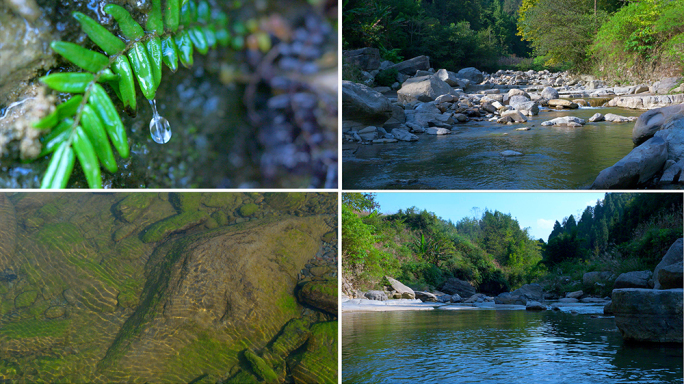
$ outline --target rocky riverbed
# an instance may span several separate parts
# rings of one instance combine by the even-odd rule
[[[421,140],[427,137],[454,134],[480,122],[486,121],[502,125],[513,125],[520,131],[530,131],[528,120],[548,110],[561,111],[561,115],[541,122],[542,129],[552,126],[578,130],[588,123],[597,127],[607,122],[634,126],[633,141],[641,145],[644,127],[648,126],[649,138],[657,133],[669,146],[656,139],[623,160],[629,164],[625,167],[620,162],[606,175],[602,175],[594,184],[595,188],[629,188],[638,187],[679,188],[680,161],[684,156],[681,134],[684,116],[676,106],[684,102],[684,90],[680,78],[668,78],[654,83],[628,86],[610,86],[604,82],[587,76],[574,76],[568,73],[505,71],[501,70],[493,74],[483,73],[475,68],[465,68],[456,73],[443,69],[436,70],[430,67],[429,57],[422,56],[397,64],[381,62],[372,49],[345,52],[348,65],[357,65],[362,71],[365,83],[343,82],[343,129],[345,142],[343,153],[345,161],[351,161],[361,145],[380,145]],[[585,119],[576,116],[577,109],[601,106],[652,110],[639,120],[630,113],[596,113]],[[396,81],[389,87],[369,87],[378,77],[387,82],[387,76],[393,76]],[[500,151],[501,156],[521,156],[521,151]],[[652,120],[654,114],[661,117]]]
[[[337,214],[337,194],[295,193],[128,193],[100,194],[18,193],[0,195],[0,379],[10,382],[152,382],[240,383],[264,381],[337,383]]]

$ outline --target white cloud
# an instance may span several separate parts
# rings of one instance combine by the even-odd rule
[[[537,227],[541,230],[552,230],[556,220],[554,219],[537,219]]]

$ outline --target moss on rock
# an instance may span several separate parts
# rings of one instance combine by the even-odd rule
[[[124,199],[114,206],[115,215],[121,220],[127,223],[132,223],[143,214],[145,210],[152,202],[156,195],[152,193],[142,193],[138,192],[128,194]]]
[[[228,220],[227,216],[224,212],[220,211],[216,211],[218,212],[214,212],[211,216],[216,222],[219,226],[224,226],[228,224]]]
[[[205,206],[215,208],[223,208],[232,209],[241,203],[242,201],[240,194],[236,193],[220,192],[214,192],[210,193],[202,193],[202,202]]]
[[[271,347],[271,351],[276,355],[284,357],[288,355],[303,345],[311,335],[307,322],[301,319],[292,319],[286,324],[281,333],[277,338]]]
[[[19,294],[15,299],[14,303],[16,308],[22,308],[31,306],[35,302],[38,295],[38,291],[34,290],[29,290],[31,291],[26,291]]]
[[[275,383],[279,382],[278,376],[268,364],[265,360],[258,356],[250,350],[245,350],[245,357],[249,362],[254,373],[260,378],[267,383]]]
[[[323,235],[322,240],[327,243],[330,243],[336,240],[337,238],[337,232],[333,231],[332,231]]]
[[[192,211],[183,213],[170,217],[152,225],[142,237],[142,241],[146,243],[158,241],[172,233],[178,231],[186,230],[202,223],[208,219],[208,213],[201,211]]]
[[[259,209],[258,205],[257,205],[253,203],[249,203],[249,204],[242,205],[239,209],[240,216],[247,217],[254,215]]]
[[[169,197],[172,204],[177,210],[180,213],[198,211],[202,197],[202,193],[181,192],[183,193],[171,193]]]
[[[338,311],[337,300],[337,281],[334,279],[328,279],[326,280],[321,280],[305,282],[301,287],[298,293],[299,300],[305,303],[328,312],[336,316]]]
[[[337,333],[338,321],[331,321],[316,324],[311,327],[311,335],[308,340],[305,351],[296,355],[290,360],[289,364],[295,383],[320,383],[333,384],[337,383]]]
[[[306,193],[296,192],[279,192],[275,193],[266,193],[265,196],[266,201],[273,209],[282,211],[283,210],[294,210],[300,207],[306,200]]]

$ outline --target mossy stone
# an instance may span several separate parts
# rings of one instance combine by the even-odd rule
[[[273,370],[266,362],[265,360],[258,356],[250,350],[245,350],[245,356],[247,360],[248,360],[253,371],[257,376],[267,383],[277,383],[279,380],[277,374]]]
[[[184,192],[180,193],[171,193],[169,197],[172,204],[180,214],[181,213],[197,211],[199,208],[202,196],[202,193],[195,193]]]
[[[335,315],[337,315],[338,310],[337,303],[337,279],[328,279],[326,280],[318,280],[306,282],[302,285],[298,293],[298,297],[300,301]]]
[[[27,307],[31,305],[35,302],[38,295],[38,291],[34,290],[29,290],[31,291],[26,291],[19,294],[15,299],[14,303],[16,308],[20,308]]]
[[[145,210],[152,202],[155,197],[155,194],[137,192],[128,194],[125,198],[115,205],[114,210],[116,216],[121,220],[127,223],[132,223],[143,214]]]
[[[214,192],[210,193],[202,193],[202,202],[205,206],[209,207],[218,208],[227,208],[232,209],[236,206],[242,202],[241,198],[238,193],[218,192]]]
[[[139,228],[136,224],[126,224],[115,231],[112,238],[116,242],[118,242],[129,236]]]
[[[247,371],[241,370],[234,376],[223,383],[226,384],[256,384],[260,381],[256,377]]]
[[[332,321],[314,324],[311,328],[311,335],[307,342],[305,351],[297,355],[293,356],[289,363],[295,383],[320,383],[333,384],[337,383],[337,375],[338,371],[337,362],[337,321]]]
[[[47,319],[54,319],[62,317],[65,315],[66,311],[65,307],[61,306],[52,306],[47,309],[44,314]]]
[[[240,215],[244,217],[248,217],[253,215],[260,209],[257,205],[253,203],[242,205],[239,210]]]
[[[269,206],[276,210],[294,210],[300,207],[306,200],[306,193],[296,192],[279,192],[275,193],[265,193],[265,199]]]
[[[206,220],[204,224],[206,228],[211,229],[218,227],[220,225],[214,219],[210,217],[210,218]]]
[[[146,243],[158,241],[170,234],[177,231],[186,230],[202,223],[208,219],[208,214],[203,211],[190,211],[173,216],[156,223],[152,225],[142,237],[142,241]]]
[[[327,243],[330,243],[337,239],[337,232],[333,231],[332,231],[323,235],[322,240],[323,241]]]
[[[308,327],[308,323],[301,319],[292,319],[284,326],[282,332],[275,341],[271,347],[271,351],[278,356],[285,357],[303,345],[309,337],[311,333]]]
[[[44,224],[44,220],[41,218],[37,216],[34,216],[27,218],[24,223],[25,227],[30,230],[31,229],[35,229],[39,228]]]
[[[227,216],[224,212],[220,211],[219,211],[212,213],[211,217],[215,220],[218,225],[223,226],[227,225],[229,221],[228,220]]]

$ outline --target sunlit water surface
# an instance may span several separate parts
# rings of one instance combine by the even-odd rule
[[[630,345],[623,342],[613,318],[592,318],[588,315],[575,315],[559,312],[498,311],[494,310],[454,311],[423,311],[368,313],[343,313],[342,375],[344,383],[608,383],[682,383],[682,345]]]

